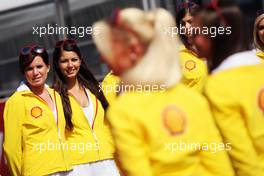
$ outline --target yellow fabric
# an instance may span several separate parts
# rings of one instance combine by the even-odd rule
[[[260,51],[257,51],[256,55],[260,58],[261,58],[261,61],[264,62],[264,52]]]
[[[96,115],[94,118],[94,123],[93,130],[90,126],[86,117],[80,105],[72,95],[69,96],[72,109],[72,122],[74,127],[73,132],[66,130],[66,139],[69,146],[73,146],[69,150],[72,163],[74,165],[92,162],[113,158],[114,149],[112,137],[110,133],[109,127],[106,122],[104,110],[100,102],[95,95],[88,91],[91,98],[94,109],[94,114]],[[97,103],[97,111],[96,108],[96,101]]]
[[[120,79],[119,77],[112,74],[112,72],[109,72],[105,77],[103,81],[102,82],[102,88],[104,92],[104,96],[105,95],[107,100],[109,103],[110,104],[114,101],[117,96],[118,87],[119,81],[120,83]]]
[[[196,54],[189,50],[184,47],[180,47],[182,48],[180,51],[180,62],[182,69],[183,75],[182,82],[188,87],[193,89],[194,90],[201,92],[205,83],[208,73],[208,71],[206,63],[203,59],[199,58],[198,57]]]
[[[116,144],[117,160],[126,176],[234,176],[233,171],[226,151],[222,150],[215,153],[213,147],[205,149],[208,145],[222,142],[221,138],[211,116],[207,102],[199,93],[189,89],[183,85],[179,84],[173,88],[160,92],[153,92],[145,94],[137,92],[127,92],[116,99],[107,112],[108,117],[111,125],[115,143]],[[180,143],[188,145],[198,144],[198,147],[180,148]],[[178,144],[178,148],[174,146]]]
[[[233,164],[238,176],[264,176],[264,100],[264,91],[261,94],[261,89],[264,90],[264,78],[263,80],[264,70],[264,65],[261,64],[253,66],[244,66],[221,71],[209,77],[205,87],[205,93],[211,103],[213,114],[223,136],[225,141],[231,143],[232,148],[229,152],[232,159]]]
[[[17,176],[42,176],[61,171],[66,171],[72,169],[69,163],[69,158],[64,150],[58,147],[65,142],[64,130],[65,128],[65,121],[60,96],[56,93],[56,99],[58,115],[58,127],[53,114],[46,102],[34,94],[29,89],[24,91],[17,91],[7,100],[4,112],[4,149],[12,175]],[[54,101],[54,91],[49,88],[47,88]]]

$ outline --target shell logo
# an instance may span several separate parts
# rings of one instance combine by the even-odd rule
[[[42,109],[40,107],[36,106],[32,108],[31,111],[31,116],[35,118],[40,118],[38,117],[42,116]]]
[[[186,117],[184,113],[180,109],[175,106],[167,106],[163,111],[162,115],[165,128],[169,131],[171,135],[178,135],[184,133],[184,132],[186,128]]]
[[[264,113],[264,88],[263,88],[259,91],[258,96],[258,105],[262,112]]]
[[[185,62],[185,70],[186,68],[189,72],[190,71],[196,68],[196,62],[193,61],[193,60],[189,60]]]

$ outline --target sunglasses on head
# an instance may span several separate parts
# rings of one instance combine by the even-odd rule
[[[119,24],[119,20],[120,10],[121,9],[117,8],[116,9],[115,8],[113,12],[108,19],[108,23],[112,26],[117,26]]]
[[[176,9],[178,13],[179,11],[184,9],[188,9],[192,8],[193,9],[199,6],[195,3],[190,1],[189,2],[185,2],[180,4],[177,8],[178,9]]]
[[[56,46],[54,47],[60,47],[65,45],[66,44],[76,45],[76,41],[72,39],[66,39],[64,40],[63,40],[56,42]]]
[[[45,48],[37,45],[29,45],[24,47],[20,50],[20,54],[24,55],[28,55],[33,53],[32,52],[36,54],[41,54],[45,52]]]
[[[133,36],[139,37],[137,33],[130,27],[132,26],[126,25],[128,24],[122,22],[120,19],[120,14],[121,10],[118,8],[116,8],[111,15],[107,20],[107,21],[110,26],[110,27],[114,28],[112,27],[118,27],[116,28],[122,29],[129,33],[135,35]]]
[[[260,15],[264,14],[264,10],[262,9],[260,10],[258,10],[256,14],[257,16],[261,16]]]
[[[212,0],[211,2],[205,5],[205,6],[207,9],[211,9],[215,11],[220,19],[221,22],[223,26],[228,26],[228,22],[226,18],[223,16],[221,7],[219,7],[218,2],[218,0]]]

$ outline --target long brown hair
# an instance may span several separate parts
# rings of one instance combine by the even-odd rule
[[[69,131],[73,129],[73,124],[71,120],[72,116],[72,109],[70,103],[68,91],[67,89],[65,77],[63,75],[59,67],[59,61],[63,50],[64,51],[72,51],[76,53],[79,57],[81,60],[82,65],[81,63],[80,69],[77,75],[78,82],[82,85],[90,90],[100,101],[105,111],[107,109],[108,105],[108,103],[102,91],[99,86],[99,83],[89,69],[83,58],[79,49],[75,41],[73,43],[73,40],[66,39],[58,42],[57,43],[53,53],[53,59],[54,79],[53,86],[56,91],[58,91],[62,98],[63,109],[66,122],[66,127]]]
[[[214,27],[230,27],[231,31],[230,35],[225,34],[223,35],[217,35],[214,37],[209,36],[212,43],[212,57],[208,61],[209,69],[212,70],[219,66],[222,62],[225,59],[229,56],[237,52],[243,51],[247,49],[247,44],[244,39],[244,24],[242,12],[240,11],[239,7],[235,5],[232,1],[226,0],[219,1],[215,0],[213,4],[205,7],[201,7],[194,12],[194,18],[200,17],[202,20],[202,26],[209,28]]]

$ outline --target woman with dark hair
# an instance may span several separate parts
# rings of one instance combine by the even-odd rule
[[[64,130],[65,128],[65,122],[61,100],[59,94],[45,84],[49,70],[50,69],[48,55],[45,48],[35,45],[29,45],[21,49],[19,59],[19,67],[26,80],[19,86],[14,94],[7,100],[4,111],[4,149],[12,175],[17,176],[25,175],[30,176],[42,175],[59,176],[67,175],[71,167],[67,154],[63,149],[56,147],[65,142]],[[52,144],[53,148],[50,147]]]
[[[177,10],[176,17],[176,23],[179,35],[180,38],[183,44],[180,48],[180,61],[182,69],[183,75],[182,81],[186,86],[198,91],[201,92],[205,82],[208,73],[207,68],[206,62],[204,59],[197,56],[197,51],[191,40],[192,32],[192,24],[193,18],[192,14],[194,10],[198,8],[197,4],[191,1],[188,2],[180,4]]]
[[[231,33],[218,33],[214,38],[209,34],[198,34],[194,36],[194,42],[197,48],[199,56],[207,58],[211,74],[205,86],[205,94],[210,102],[214,117],[225,142],[231,144],[232,150],[228,151],[232,160],[233,166],[238,176],[263,176],[264,174],[264,84],[264,65],[260,64],[260,60],[253,51],[245,51],[245,43],[243,43],[243,19],[242,14],[237,6],[227,1],[214,1],[207,7],[202,8],[195,12],[193,26],[200,28],[208,28],[217,27],[217,29],[231,27]]]
[[[66,39],[56,43],[55,49],[53,55],[54,81],[54,88],[59,92],[62,97],[64,112],[66,123],[66,138],[68,146],[76,145],[78,146],[82,144],[85,145],[81,148],[71,147],[69,149],[72,164],[74,165],[73,175],[88,175],[105,176],[109,175],[114,176],[119,175],[118,171],[113,160],[112,161],[114,149],[110,131],[105,118],[105,111],[108,106],[108,103],[102,91],[99,86],[99,84],[93,75],[89,70],[85,62],[75,41],[70,39]]]
[[[263,13],[259,15],[258,16],[255,21],[254,26],[253,32],[254,44],[257,50],[256,55],[257,53],[257,56],[261,58],[262,61],[264,61],[264,13]]]

